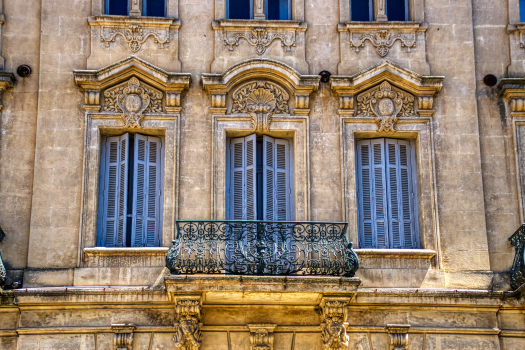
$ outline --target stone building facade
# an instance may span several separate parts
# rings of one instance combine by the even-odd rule
[[[212,349],[515,350],[525,348],[524,246],[525,230],[514,233],[525,219],[525,27],[520,18],[520,0],[163,0],[0,0],[0,227],[0,254],[6,277],[0,295],[0,349],[129,349]],[[207,257],[220,253],[223,261],[238,261],[256,251],[250,264],[199,263],[186,226],[217,235],[239,226],[245,236],[237,241],[215,238],[207,241]],[[300,235],[284,243],[268,232],[276,227],[310,230],[341,229],[329,246],[300,244]],[[171,253],[176,264],[167,269],[165,260],[173,240],[186,233],[187,243],[177,239]],[[357,272],[341,263],[355,252],[360,259]],[[298,268],[297,256],[308,249],[308,263]],[[256,259],[270,251],[276,254],[262,265]],[[233,225],[231,219],[260,221]]]

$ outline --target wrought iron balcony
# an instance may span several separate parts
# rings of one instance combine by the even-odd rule
[[[513,266],[511,270],[511,278],[510,285],[514,290],[518,289],[521,285],[525,284],[525,224],[522,225],[509,239],[511,243],[515,248],[515,256]]]
[[[327,222],[282,222],[260,221],[176,221],[177,235],[167,256],[166,263],[172,274],[225,274],[248,275],[325,275],[353,277],[359,266],[359,260],[347,237],[347,223]]]

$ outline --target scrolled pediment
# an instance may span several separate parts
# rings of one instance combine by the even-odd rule
[[[181,109],[181,94],[183,90],[188,89],[191,79],[191,74],[167,72],[137,57],[129,57],[129,58],[98,70],[77,70],[73,72],[76,84],[85,95],[84,110],[107,113],[122,113],[126,120],[126,126],[139,126],[142,113],[178,113]]]
[[[444,77],[440,76],[423,76],[398,66],[391,62],[385,61],[353,76],[331,76],[330,81],[332,92],[339,97],[339,107],[338,114],[366,118],[375,118],[380,131],[393,131],[398,117],[431,117],[434,113],[434,95],[441,90]]]

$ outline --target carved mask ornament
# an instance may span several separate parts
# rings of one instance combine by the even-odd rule
[[[324,349],[331,350],[340,350],[347,349],[349,339],[344,322],[346,321],[347,307],[345,303],[336,301],[326,302],[323,312],[324,316],[324,324],[321,335]]]
[[[182,300],[177,302],[176,311],[178,318],[177,333],[175,334],[174,339],[175,348],[182,350],[198,350],[202,342],[202,334],[200,330],[200,314],[201,308],[199,300]]]
[[[265,81],[257,81],[242,86],[233,93],[233,103],[232,113],[249,113],[252,119],[254,131],[263,132],[268,132],[271,123],[271,119],[274,114],[285,113],[289,113],[288,105],[289,95],[283,89],[272,83]]]
[[[130,127],[134,128],[141,127],[141,123],[143,118],[143,113],[150,103],[150,97],[146,92],[144,88],[140,86],[140,81],[134,77],[128,81],[128,87],[123,90],[123,93],[117,96],[117,103],[123,113],[123,117],[125,120],[125,127]]]

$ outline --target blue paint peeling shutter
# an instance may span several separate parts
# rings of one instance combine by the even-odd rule
[[[230,166],[229,181],[230,191],[229,218],[235,220],[255,220],[257,211],[256,205],[257,201],[256,184],[256,135],[251,135],[247,137],[232,139],[230,143]]]

